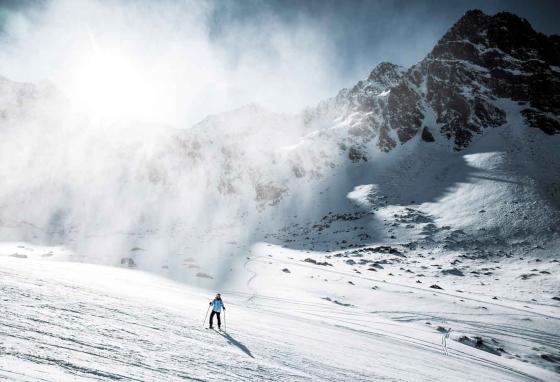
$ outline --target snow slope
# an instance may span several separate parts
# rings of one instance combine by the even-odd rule
[[[445,317],[468,328],[473,322],[484,321],[484,330],[514,333],[518,341],[558,343],[558,336],[546,332],[548,325],[558,328],[558,317],[551,317],[545,308],[526,309],[509,302],[492,303],[481,297],[461,296],[462,305],[454,294],[419,288],[414,289],[342,272],[334,272],[291,262],[292,274],[278,273],[277,264],[284,264],[282,251],[272,249],[273,258],[257,255],[247,263],[245,288],[223,292],[227,309],[227,334],[203,329],[202,323],[211,291],[196,289],[139,271],[84,264],[9,257],[0,257],[2,299],[0,319],[0,378],[9,381],[133,380],[219,380],[368,381],[372,380],[457,381],[558,381],[558,375],[520,361],[484,352],[447,339],[447,356],[442,343],[442,334],[426,322]],[[315,282],[312,292],[298,292],[300,284],[308,285],[311,274],[318,278],[354,280],[355,286],[339,288],[336,297],[323,280]],[[345,306],[322,299],[318,295],[334,298],[356,298],[357,306]],[[489,310],[482,312],[477,307],[482,299]],[[269,258],[275,267],[266,266]]]

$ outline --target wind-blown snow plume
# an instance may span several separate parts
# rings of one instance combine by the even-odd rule
[[[7,22],[0,55],[0,73],[11,79],[2,80],[0,91],[5,100],[0,129],[0,157],[2,238],[68,245],[92,261],[115,263],[136,247],[144,250],[143,265],[157,267],[177,253],[222,253],[225,241],[242,243],[251,232],[251,214],[257,204],[270,203],[284,190],[270,181],[289,169],[283,166],[258,167],[274,160],[274,152],[283,144],[295,144],[303,129],[299,117],[269,113],[259,106],[247,107],[227,121],[232,134],[212,133],[212,116],[191,132],[190,126],[204,116],[254,101],[290,112],[322,97],[333,84],[327,73],[329,46],[323,36],[302,20],[289,29],[274,17],[241,26],[232,25],[214,36],[213,16],[216,4],[209,2],[123,3],[61,0],[46,3],[40,10],[15,14]],[[263,134],[242,134],[245,128],[256,132],[260,120],[276,120]],[[219,240],[207,236],[212,230]],[[31,81],[42,85],[12,81]]]
[[[329,46],[310,24],[294,22],[289,28],[272,18],[213,34],[212,4],[144,4],[134,7],[117,4],[53,2],[41,14],[29,16],[34,27],[15,28],[0,60],[0,68],[15,78],[27,46],[50,47],[35,54],[52,70],[53,85],[32,85],[2,80],[0,90],[3,99],[0,150],[0,175],[6,184],[0,191],[2,239],[61,243],[89,261],[120,262],[177,274],[203,266],[198,276],[233,274],[234,262],[245,258],[251,242],[265,240],[305,250],[334,250],[390,241],[415,246],[417,240],[428,240],[430,246],[447,245],[422,236],[435,233],[440,221],[442,232],[453,228],[463,238],[453,246],[470,245],[475,241],[498,246],[531,238],[543,241],[557,234],[558,202],[557,167],[559,56],[556,37],[538,34],[527,21],[505,11],[491,17],[477,10],[467,12],[417,65],[407,68],[383,62],[355,86],[300,113],[276,113],[254,104],[207,117],[189,129],[190,123],[213,111],[244,104],[249,96],[287,111],[323,91]],[[385,230],[389,217],[398,217],[402,207],[428,226],[415,232],[409,224],[400,236]],[[340,222],[361,221],[343,229]],[[511,30],[521,34],[514,42],[510,39]],[[263,25],[271,33],[263,38]]]

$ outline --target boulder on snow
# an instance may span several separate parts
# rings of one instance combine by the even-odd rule
[[[446,275],[463,276],[464,276],[464,273],[456,268],[452,268],[450,269],[446,269],[442,270],[442,273]]]
[[[523,280],[527,280],[535,276],[537,276],[537,274],[531,273],[527,274],[523,274],[519,277]]]
[[[436,284],[434,284],[430,286],[430,288],[435,289],[443,290],[444,289]]]
[[[348,307],[353,306],[352,304],[348,303],[344,303],[337,300],[336,300],[332,301],[332,302],[338,305]]]
[[[348,303],[344,303],[337,300],[333,300],[329,297],[322,297],[322,299],[335,303],[335,304],[347,307],[353,306],[352,304]]]
[[[200,278],[204,278],[213,279],[213,277],[203,272],[199,272],[195,275]]]
[[[319,262],[311,258],[306,258],[306,259],[302,261],[310,263],[317,265],[326,266],[333,266],[332,264],[325,261],[323,262]]]
[[[285,268],[281,270],[285,273],[291,273],[289,269],[287,268]]]
[[[555,355],[551,354],[541,354],[541,358],[549,362],[556,363],[560,363],[560,356]]]
[[[435,140],[433,136],[433,135],[428,128],[429,127],[424,127],[422,131],[421,137],[423,141],[428,142],[434,142]]]
[[[135,268],[136,266],[136,265],[133,259],[129,257],[125,257],[127,258],[121,258],[120,263],[121,265],[125,265],[127,267],[131,268]]]
[[[404,255],[397,249],[393,247],[389,246],[378,246],[369,250],[379,253],[387,254],[391,254],[404,257]]]
[[[485,341],[482,337],[476,336],[472,337],[472,338],[462,334],[459,338],[454,339],[461,343],[490,353],[496,355],[500,356],[504,349],[501,347],[495,347],[499,343],[494,338],[490,341]]]

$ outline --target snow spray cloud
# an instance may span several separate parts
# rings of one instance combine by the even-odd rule
[[[0,80],[1,113],[0,130],[0,240],[20,240],[68,246],[87,261],[115,264],[123,257],[133,257],[136,263],[147,269],[176,269],[181,278],[184,266],[203,266],[213,255],[231,256],[253,237],[257,202],[271,202],[285,190],[272,181],[291,170],[290,165],[268,166],[277,159],[271,153],[279,144],[292,144],[302,134],[300,117],[269,113],[254,104],[232,114],[207,118],[195,128],[188,127],[205,116],[255,101],[275,110],[293,111],[317,100],[331,83],[328,72],[330,49],[323,36],[302,20],[287,27],[272,17],[251,24],[233,25],[218,38],[211,36],[215,2],[133,2],[53,0],[36,9],[7,16],[0,52],[0,74],[16,81],[27,81],[33,84]],[[263,124],[269,133],[255,133]],[[232,260],[222,263],[225,270]]]
[[[294,20],[288,26],[271,14],[243,23],[230,22],[223,27],[214,19],[219,7],[227,7],[227,3],[188,1],[141,2],[88,0],[52,0],[38,9],[19,12],[6,18],[0,58],[0,72],[11,79],[30,81],[50,80],[77,103],[110,117],[134,117],[179,125],[191,125],[207,115],[238,107],[251,102],[257,102],[277,111],[294,111],[331,93],[338,87],[328,70],[332,49],[319,27],[315,28],[308,19]]]

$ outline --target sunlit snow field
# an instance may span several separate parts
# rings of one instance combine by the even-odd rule
[[[320,267],[293,259],[300,254],[263,244],[253,248],[238,281],[221,289],[226,309],[224,334],[204,328],[203,323],[208,303],[215,291],[189,287],[142,271],[43,259],[31,255],[26,258],[3,255],[0,259],[2,281],[0,377],[8,381],[137,380],[327,380],[505,381],[558,380],[557,374],[509,357],[499,356],[455,341],[461,335],[490,337],[507,344],[508,350],[522,353],[533,347],[557,348],[560,342],[558,307],[507,300],[492,300],[492,295],[431,289],[426,285],[413,287],[333,267]],[[439,326],[455,328],[446,339]],[[279,271],[287,267],[291,273]],[[40,247],[32,252],[41,253]]]

